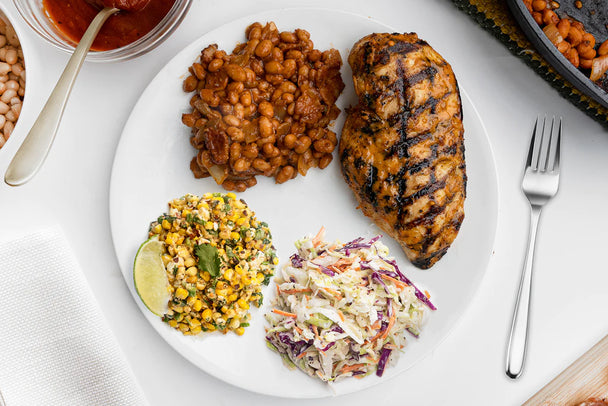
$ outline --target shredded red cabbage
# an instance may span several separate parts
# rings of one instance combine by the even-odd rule
[[[382,376],[388,360],[392,350],[387,348],[383,347],[381,351],[381,353],[377,368],[376,374],[379,378],[380,377]]]
[[[415,293],[416,297],[426,304],[432,311],[437,309],[432,303],[426,296],[426,295],[417,288],[399,269],[397,264],[395,260],[391,260],[384,258],[380,256],[381,259],[394,267],[395,271],[401,280],[407,284],[415,289]]]
[[[323,273],[330,276],[335,276],[335,272],[328,268],[324,266],[320,265],[318,265]]]
[[[296,253],[294,253],[290,258],[292,266],[296,268],[302,268],[303,266],[303,259]]]

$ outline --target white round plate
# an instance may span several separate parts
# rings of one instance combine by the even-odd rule
[[[411,367],[439,344],[465,311],[481,281],[492,253],[497,214],[497,179],[493,156],[483,124],[466,93],[462,92],[468,182],[465,209],[466,216],[459,235],[446,255],[431,270],[423,271],[411,266],[396,242],[387,237],[383,238],[402,269],[411,279],[429,291],[438,310],[430,313],[419,340],[412,338],[398,362],[386,369],[383,377],[370,376],[363,379],[345,379],[330,386],[310,377],[298,370],[287,370],[278,355],[267,348],[264,340],[265,314],[274,291],[273,282],[265,290],[264,307],[252,310],[252,322],[243,336],[210,334],[203,338],[184,336],[164,323],[145,308],[137,296],[133,285],[132,266],[138,247],[146,239],[149,223],[167,210],[167,202],[188,193],[199,194],[222,191],[211,178],[196,180],[190,171],[189,162],[196,152],[189,144],[190,130],[181,123],[181,113],[188,112],[190,96],[182,92],[182,82],[191,66],[205,46],[214,43],[230,53],[237,42],[245,41],[244,30],[250,23],[274,21],[280,31],[301,28],[309,31],[317,49],[338,48],[345,62],[342,73],[346,87],[337,104],[343,110],[357,101],[352,85],[351,72],[346,60],[351,46],[360,38],[372,32],[392,32],[396,30],[370,19],[338,11],[311,9],[288,9],[267,12],[231,22],[204,35],[176,55],[155,77],[141,96],[125,126],[115,157],[110,188],[110,213],[113,241],[123,275],[143,314],[168,344],[201,369],[229,383],[255,392],[293,398],[313,398],[353,392],[389,379]],[[371,237],[382,232],[356,208],[355,198],[343,180],[338,163],[336,158],[326,170],[311,169],[306,175],[277,186],[272,179],[258,177],[258,185],[237,196],[246,200],[259,219],[269,224],[282,265],[295,250],[293,242],[304,235],[316,233],[321,226],[326,226],[328,239],[346,241],[360,236]],[[334,128],[340,133],[344,117],[342,113]]]

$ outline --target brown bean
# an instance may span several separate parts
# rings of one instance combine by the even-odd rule
[[[285,136],[283,140],[283,144],[286,148],[291,149],[293,149],[295,146],[297,140],[297,136],[294,134],[291,133],[286,135]]]
[[[541,12],[536,12],[536,11],[532,13],[532,16],[535,21],[538,25],[543,25],[543,16]]]
[[[283,68],[280,62],[274,60],[267,62],[265,65],[265,69],[266,73],[273,74],[280,74]]]
[[[214,59],[209,63],[208,68],[207,68],[209,72],[216,72],[220,70],[224,63],[225,62],[221,59],[215,58],[217,59]]]
[[[230,114],[225,116],[224,115],[223,119],[226,124],[230,126],[237,127],[239,127],[241,123],[241,120],[235,116]]]
[[[569,20],[564,18],[565,19],[561,19],[557,25],[557,28],[562,38],[564,39],[567,37],[570,27],[570,22]]]
[[[258,155],[259,151],[256,143],[250,143],[245,146],[242,150],[241,154],[245,157],[251,159],[255,159]]]
[[[582,59],[582,57],[579,61],[579,67],[583,69],[591,69],[593,65],[593,60],[587,59]]]
[[[311,145],[311,141],[310,137],[304,135],[299,137],[298,138],[294,147],[294,151],[299,154],[303,154]]]
[[[583,42],[582,43],[578,45],[577,50],[580,58],[591,60],[596,57],[596,50]]]
[[[275,178],[275,180],[277,184],[281,184],[289,180],[294,176],[296,172],[294,168],[294,167],[288,165],[283,167],[282,167],[278,173]]]
[[[271,41],[267,39],[260,41],[256,48],[254,52],[257,57],[263,58],[267,57],[271,53],[273,46]]]
[[[193,127],[196,121],[196,119],[193,114],[182,114],[182,123],[188,127]]]
[[[263,137],[267,137],[272,135],[274,132],[274,128],[273,130],[272,124],[268,117],[264,116],[263,116],[259,118],[258,124],[260,133]]]
[[[535,11],[542,11],[547,8],[547,2],[544,0],[536,0],[532,2],[532,9]]]
[[[595,48],[596,42],[595,38],[592,34],[585,32],[584,31],[582,38],[582,44],[583,44],[587,45],[592,48]]]
[[[238,65],[234,64],[229,64],[225,66],[225,70],[229,77],[233,80],[237,82],[243,82],[247,81],[247,74],[244,68]]]
[[[571,48],[565,55],[566,57],[572,64],[573,65],[578,68],[579,66],[579,56],[577,51],[575,48]]]
[[[232,165],[233,169],[237,172],[243,172],[247,171],[250,167],[252,162],[247,159],[243,158],[240,158],[236,160],[236,162]]]
[[[254,160],[252,164],[253,168],[261,172],[265,172],[269,170],[270,170],[271,166],[270,163],[262,159],[258,158]]]
[[[315,141],[313,145],[313,148],[317,151],[325,153],[329,153],[333,152],[334,148],[334,146],[329,140],[325,139],[322,139]]]
[[[258,106],[258,111],[261,115],[266,117],[271,118],[274,116],[274,108],[272,104],[268,102],[264,101],[262,101]]]
[[[552,24],[556,24],[559,22],[559,18],[555,12],[549,9],[545,9],[542,13],[543,13],[543,22],[547,25]]]
[[[324,154],[319,160],[318,167],[321,169],[325,169],[331,162],[333,158],[332,154]]]
[[[571,47],[569,43],[566,41],[561,41],[561,42],[557,44],[557,48],[560,53],[564,54],[568,51],[569,51]]]
[[[195,76],[189,75],[183,82],[183,90],[188,93],[193,91],[197,89],[198,82],[197,78]]]
[[[568,33],[567,38],[566,38],[571,45],[571,46],[576,47],[582,40],[582,32],[572,24],[571,25],[571,26]]]
[[[206,71],[203,66],[199,63],[193,63],[192,68],[192,70],[195,76],[200,80],[201,80],[205,79],[206,75]]]
[[[608,40],[606,40],[600,45],[597,51],[597,52],[599,56],[603,56],[608,54]]]
[[[242,142],[244,139],[244,134],[242,130],[241,129],[234,126],[231,126],[226,129],[226,133],[229,135],[230,139],[234,142]]]

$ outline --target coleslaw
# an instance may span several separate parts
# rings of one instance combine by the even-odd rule
[[[358,238],[345,244],[323,241],[325,231],[323,227],[315,237],[307,237],[295,242],[297,252],[290,257],[290,263],[284,265],[275,279],[277,292],[270,312],[265,315],[270,325],[266,335],[267,345],[280,354],[287,365],[292,368],[297,367],[311,376],[330,382],[347,376],[364,377],[374,373],[381,377],[387,365],[395,362],[406,344],[405,330],[415,337],[419,336],[426,308],[436,310],[426,294],[419,290],[399,269],[394,259],[390,257],[388,248],[379,241],[380,236],[367,240]]]

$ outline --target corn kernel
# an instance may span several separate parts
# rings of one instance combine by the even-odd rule
[[[187,268],[186,273],[189,276],[196,276],[198,272],[198,269],[196,268],[197,267],[191,266]],[[185,267],[187,267],[186,261],[185,263]]]
[[[250,308],[249,304],[244,300],[242,298],[237,301],[237,305],[241,308],[246,310]]]
[[[193,306],[197,299],[195,297],[191,296],[189,298],[188,296],[187,302],[188,306]]]
[[[244,274],[244,271],[240,265],[236,265],[235,268],[234,268],[237,274],[242,275]]]
[[[177,288],[175,295],[178,299],[184,299],[188,296],[188,292],[186,289],[179,287],[181,288]]]
[[[236,315],[236,311],[233,309],[228,309],[225,313],[226,317],[229,318],[234,318]]]
[[[200,326],[201,324],[200,320],[196,319],[191,319],[190,321],[189,319],[190,326],[193,327]]]
[[[188,332],[189,330],[189,326],[187,324],[181,323],[179,325],[179,329],[183,332]]]
[[[247,220],[246,218],[242,217],[241,217],[236,220],[236,225],[239,226],[243,225]]]
[[[203,327],[209,331],[215,331],[216,329],[216,328],[213,324],[209,323],[205,323],[204,325],[203,323]]]
[[[224,305],[224,306],[221,307],[221,309],[222,313],[227,313],[229,309],[228,308],[228,307]]]
[[[202,314],[202,318],[207,322],[209,322],[213,319],[212,318],[213,313],[211,309],[205,309]]]
[[[152,230],[154,232],[152,233],[159,234],[162,230],[162,225],[160,224],[158,224],[154,226]]]
[[[203,272],[202,277],[207,283],[211,278],[211,276],[209,272],[208,271],[204,271],[206,272]]]
[[[264,281],[265,277],[264,274],[260,273],[257,273],[256,278],[257,283],[260,284]]]
[[[239,328],[235,329],[235,333],[240,336],[242,336],[244,333],[245,332],[244,327],[237,327]]]
[[[192,305],[193,310],[197,312],[201,310],[202,306],[202,301],[199,299],[195,299],[195,301]]]
[[[172,261],[172,257],[170,255],[164,254],[163,253],[162,258],[161,256],[164,265],[167,266],[168,263]]]
[[[182,212],[182,217],[184,217],[184,218],[191,214],[191,210],[187,209],[184,209]]]
[[[165,239],[165,243],[171,245],[175,244],[174,243],[174,241],[171,233],[169,233]]]
[[[226,196],[232,199],[236,199],[236,197],[235,193],[230,192],[226,194]]]
[[[236,301],[238,299],[238,295],[235,293],[232,294],[227,297],[227,301],[231,303],[232,302]]]
[[[165,230],[169,230],[171,227],[171,223],[165,219],[164,218],[162,222],[161,225],[162,223],[162,228],[167,229]]]
[[[279,264],[279,260],[278,257],[274,257],[272,261],[272,262],[274,265],[278,265]]]
[[[233,319],[229,324],[228,328],[229,327],[231,329],[236,329],[240,327],[240,320],[238,319]]]
[[[216,289],[215,293],[216,291],[217,296],[227,297],[228,295],[228,293],[226,289]]]
[[[240,234],[236,232],[231,232],[230,235],[231,239],[238,240],[240,239]]]
[[[210,221],[207,221],[204,226],[206,230],[210,230],[214,228],[214,223]]]
[[[177,323],[178,324],[176,320],[172,319],[170,320],[169,320],[168,324],[172,327],[174,328],[177,327]]]
[[[201,326],[199,325],[200,326],[193,327],[190,332],[193,335],[199,334],[202,330]]]

